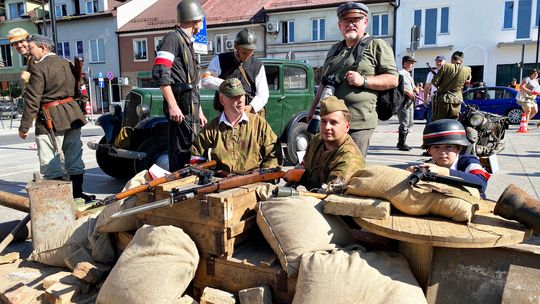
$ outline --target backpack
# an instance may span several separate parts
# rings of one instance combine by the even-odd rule
[[[405,99],[404,87],[403,80],[403,76],[399,74],[399,78],[397,87],[393,88],[383,91],[377,91],[378,95],[376,106],[376,109],[379,119],[385,121],[387,120],[397,113],[398,110],[402,105]],[[370,42],[376,38],[372,36],[360,41],[360,42],[357,48],[355,64],[356,66],[362,59],[365,49]]]

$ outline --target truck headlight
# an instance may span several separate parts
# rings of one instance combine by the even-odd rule
[[[474,114],[470,117],[469,121],[471,125],[475,127],[480,125],[482,124],[484,120],[483,115],[479,114]]]
[[[141,104],[136,107],[136,112],[139,118],[142,119],[146,118],[150,114],[150,110],[148,106],[143,104]]]

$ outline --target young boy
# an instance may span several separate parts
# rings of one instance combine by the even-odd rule
[[[476,156],[468,154],[460,154],[463,148],[469,146],[470,144],[466,136],[466,132],[463,126],[458,121],[451,119],[442,119],[429,123],[426,127],[423,134],[423,144],[421,148],[426,149],[432,158],[429,162],[420,164],[419,166],[429,168],[430,171],[439,175],[459,177],[465,180],[482,184],[481,197],[485,199],[485,192],[490,175],[481,165],[479,160]],[[412,166],[407,169],[412,172],[415,166]]]

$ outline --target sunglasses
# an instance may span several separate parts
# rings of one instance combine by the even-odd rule
[[[358,24],[359,23],[367,17],[363,16],[361,17],[351,18],[343,19],[339,19],[339,23],[343,25],[356,24]]]

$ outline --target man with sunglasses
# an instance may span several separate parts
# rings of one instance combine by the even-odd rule
[[[369,8],[361,3],[348,2],[341,5],[337,8],[338,26],[344,39],[332,46],[329,51],[323,67],[323,73],[324,77],[334,76],[337,80],[334,93],[337,98],[344,100],[352,116],[350,129],[349,133],[365,158],[368,148],[370,139],[377,125],[378,116],[376,110],[377,92],[394,88],[398,85],[398,73],[393,52],[389,44],[381,39],[374,39],[366,47],[362,58],[356,58],[358,45],[363,40],[370,36],[366,31],[368,24]],[[317,106],[314,102],[308,116],[310,120]],[[319,86],[319,96],[325,86]]]
[[[21,73],[21,78],[25,84],[28,83],[30,75],[29,70],[32,63],[31,56],[28,46],[27,38],[29,37],[29,33],[25,30],[21,28],[12,28],[8,33],[7,37],[10,44],[13,48],[27,60],[27,70]]]

